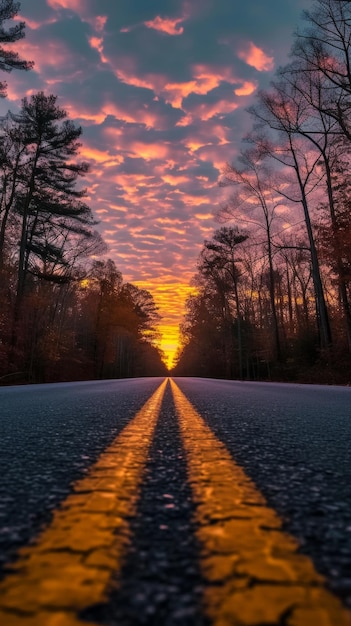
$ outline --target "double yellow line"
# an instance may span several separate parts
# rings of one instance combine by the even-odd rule
[[[171,387],[178,417],[195,507],[197,535],[201,548],[200,563],[205,582],[204,610],[214,626],[256,626],[285,623],[290,626],[351,626],[351,615],[325,587],[323,579],[315,570],[311,561],[299,553],[297,542],[281,530],[281,521],[239,466],[235,463],[224,445],[220,443],[176,384],[171,380]],[[80,611],[94,604],[107,601],[112,577],[117,577],[131,541],[128,519],[134,514],[149,449],[159,415],[167,381],[164,381],[144,406],[100,458],[86,477],[76,484],[73,492],[54,515],[52,522],[33,545],[22,549],[10,575],[0,585],[0,623],[6,626],[81,626],[87,623],[77,616]]]
[[[165,380],[142,408],[92,467],[88,475],[76,483],[74,491],[64,502],[60,509],[56,511],[49,527],[40,535],[35,544],[22,549],[10,575],[0,585],[0,624],[7,626],[80,626],[88,624],[76,615],[87,607],[107,600],[110,582],[113,575],[119,572],[130,538],[128,518],[135,513],[137,500],[149,448],[160,411],[166,384]]]

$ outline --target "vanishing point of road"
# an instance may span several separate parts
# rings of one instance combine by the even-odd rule
[[[5,626],[302,626],[351,626],[351,389],[340,387],[243,382],[188,378],[147,378],[8,387],[0,389],[0,625]]]

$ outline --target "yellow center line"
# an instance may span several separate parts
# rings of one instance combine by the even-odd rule
[[[216,437],[176,384],[171,380],[171,385],[187,459],[189,478],[196,507],[197,536],[201,547],[201,568],[207,584],[204,594],[205,611],[214,626],[263,626],[283,623],[287,626],[351,626],[351,613],[344,608],[339,599],[325,588],[324,579],[317,573],[311,560],[298,552],[298,542],[282,530],[282,523],[275,511],[268,507],[265,500],[254,484],[234,461],[226,448]]]
[[[21,549],[17,561],[12,567],[12,571],[0,584],[0,623],[9,626],[81,626],[88,623],[77,616],[78,612],[88,607],[106,600],[112,576],[119,573],[130,539],[128,517],[134,514],[149,447],[158,418],[167,381],[165,380],[115,440],[99,458],[86,476],[75,484],[74,491],[54,514],[51,524],[43,531],[34,544]]]

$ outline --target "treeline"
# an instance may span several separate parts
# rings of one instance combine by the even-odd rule
[[[56,96],[40,92],[22,100],[21,110],[16,114],[9,112],[0,123],[0,383],[33,382],[164,374],[165,370],[157,344],[157,326],[159,316],[151,293],[123,281],[122,276],[112,261],[97,260],[98,256],[106,252],[106,246],[95,228],[97,224],[90,208],[85,202],[86,192],[81,186],[81,180],[88,172],[88,164],[79,160],[81,128],[68,119],[65,111],[58,106]],[[1,3],[0,20],[0,42],[17,41],[23,34],[23,23],[4,31],[3,21],[15,16],[18,8],[12,1],[5,0]],[[30,69],[31,65],[0,47],[0,69]],[[0,86],[5,95],[6,86],[3,82]]]
[[[217,213],[218,221],[223,224],[203,246],[194,280],[199,292],[188,299],[186,316],[181,329],[182,343],[174,373],[178,374],[250,379],[273,379],[351,383],[351,192],[350,173],[351,121],[351,3],[338,0],[317,0],[310,11],[304,14],[305,23],[295,36],[289,64],[279,69],[269,90],[259,92],[255,104],[249,109],[253,130],[244,139],[242,152],[233,164],[226,164],[220,183],[231,194]]]

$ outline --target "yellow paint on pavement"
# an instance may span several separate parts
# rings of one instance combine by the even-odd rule
[[[316,572],[310,559],[298,553],[298,542],[282,530],[282,523],[275,511],[271,509],[253,483],[235,462],[224,445],[220,442],[176,384],[171,380],[171,385],[187,459],[189,478],[196,507],[197,536],[201,547],[201,566],[204,577],[207,582],[204,598],[205,609],[213,626],[260,626],[284,623],[284,626],[351,626],[351,614],[342,605],[340,601],[325,588],[324,579]]]
[[[88,623],[78,618],[78,612],[88,607],[106,600],[112,576],[119,573],[130,539],[128,517],[134,513],[149,448],[158,418],[167,381],[165,380],[146,403],[92,467],[87,475],[75,484],[74,491],[54,514],[51,524],[38,538],[34,544],[20,550],[18,559],[12,567],[12,571],[0,585],[0,624],[7,626],[81,626]]]

